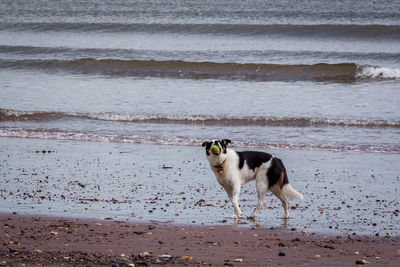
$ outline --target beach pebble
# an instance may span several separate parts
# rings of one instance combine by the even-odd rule
[[[145,252],[147,251],[140,253],[139,256],[145,258],[143,257],[148,257],[149,256],[149,252]]]
[[[287,255],[283,252],[279,252],[279,254],[277,255],[281,256],[285,256]]]
[[[243,259],[242,258],[238,258],[233,261],[235,262],[243,262]]]
[[[58,234],[58,232],[52,231],[51,230],[50,235],[54,235],[57,236]]]
[[[132,264],[131,260],[127,259],[129,258],[124,257],[120,259],[119,258],[119,263],[123,265],[130,266],[130,264]]]
[[[358,265],[362,265],[370,263],[364,260],[357,260],[356,263]]]
[[[167,254],[164,254],[160,255],[160,258],[171,258],[171,255]]]

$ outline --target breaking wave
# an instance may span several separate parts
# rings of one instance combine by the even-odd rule
[[[190,60],[194,62],[203,61],[210,61],[218,63],[225,63],[230,61],[226,51],[169,50],[148,50],[124,49],[120,48],[116,49],[108,48],[80,48],[58,47],[26,46],[18,46],[0,45],[0,53],[6,53],[12,56],[9,58],[38,59],[61,59],[70,59],[85,58],[102,59],[147,60],[152,60],[156,59],[160,61],[172,59],[177,60]],[[247,50],[230,50],[228,54],[236,56],[234,63],[264,63],[269,60],[276,62],[287,62],[288,59],[307,59],[306,62],[314,62],[312,63],[330,61],[329,59],[334,59],[337,64],[336,58],[340,62],[378,62],[376,61],[387,62],[395,67],[400,60],[400,54],[391,52],[380,53],[374,52],[370,52],[366,53],[362,52],[328,51],[290,50],[257,50],[251,49],[251,52]]]
[[[400,79],[400,69],[393,69],[369,66],[359,66],[354,63],[349,63],[333,64],[321,63],[310,65],[251,64],[227,63],[203,62],[189,62],[178,60],[157,61],[155,60],[126,60],[83,58],[85,59],[65,60],[57,60],[53,59],[43,60],[32,59],[28,60],[8,60],[4,59],[0,60],[0,68],[8,68],[23,69],[27,68],[38,69],[49,71],[68,71],[73,73],[112,76],[133,77],[159,77],[193,79],[214,79],[235,80],[258,81],[311,81],[352,82],[359,80],[375,79],[379,80],[384,79]]]
[[[68,119],[84,119],[121,122],[138,123],[166,123],[204,125],[239,126],[253,125],[266,126],[308,127],[309,126],[327,126],[350,127],[366,127],[370,128],[377,127],[381,127],[400,128],[400,121],[374,120],[356,120],[328,118],[287,117],[274,117],[218,116],[196,115],[150,115],[124,114],[108,112],[102,113],[88,113],[66,112],[36,111],[25,111],[6,109],[0,109],[0,121],[46,121]]]
[[[31,138],[57,140],[80,141],[107,142],[127,143],[138,144],[172,145],[177,146],[200,146],[204,140],[192,139],[185,139],[176,137],[172,138],[162,138],[146,136],[134,136],[112,135],[105,135],[75,132],[68,132],[55,129],[51,130],[37,129],[0,129],[0,137],[23,138]],[[254,147],[261,148],[275,148],[301,150],[317,150],[340,151],[354,151],[380,153],[400,153],[400,148],[396,147],[392,147],[388,148],[384,147],[376,147],[364,145],[350,145],[344,146],[301,144],[297,144],[275,143],[235,141],[233,145],[235,147],[246,147],[250,148]]]
[[[381,79],[385,80],[392,79],[400,79],[400,68],[390,68],[380,67],[368,66],[364,66],[360,68],[357,74],[357,77],[363,79]]]

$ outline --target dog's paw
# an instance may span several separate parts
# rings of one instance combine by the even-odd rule
[[[281,217],[283,219],[289,219],[289,215],[286,214]]]
[[[248,219],[255,219],[256,215],[252,213],[253,214],[248,215],[247,218]]]
[[[231,218],[235,220],[237,220],[241,218],[242,218],[242,213],[238,213],[238,214],[231,215],[233,216]]]

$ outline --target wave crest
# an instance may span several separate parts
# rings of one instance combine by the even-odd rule
[[[376,79],[381,80],[396,79],[400,79],[400,68],[388,68],[384,67],[366,66],[362,66],[364,67],[360,67],[358,73],[357,72],[357,77],[363,79]]]
[[[236,63],[196,62],[190,62],[178,60],[168,60],[164,61],[148,60],[131,60],[109,59],[80,58],[82,59],[64,60],[49,59],[45,60],[32,59],[26,60],[14,60],[0,59],[0,68],[10,68],[23,69],[27,68],[38,69],[49,71],[66,71],[74,73],[123,77],[158,77],[182,79],[214,79],[233,80],[256,81],[306,81],[329,82],[354,82],[359,79],[363,80],[370,79],[400,79],[400,70],[379,67],[363,66],[359,66],[354,63],[341,63],[335,64],[321,63],[310,65],[284,65],[274,64]]]
[[[83,119],[120,122],[137,123],[165,123],[207,125],[235,126],[248,125],[271,126],[299,127],[322,126],[355,127],[383,127],[400,128],[400,121],[374,120],[352,120],[329,118],[290,117],[260,117],[238,116],[219,116],[197,115],[161,115],[122,114],[110,112],[96,113],[59,112],[43,111],[26,111],[6,109],[0,109],[0,121],[42,121],[68,119]]]

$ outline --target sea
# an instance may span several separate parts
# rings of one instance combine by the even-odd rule
[[[230,138],[235,146],[311,150],[354,151],[400,154],[400,0],[333,1],[317,0],[188,1],[184,0],[90,1],[57,1],[43,0],[31,1],[1,0],[0,6],[0,137],[9,137],[104,142],[141,143],[161,145],[197,146],[207,139]]]

